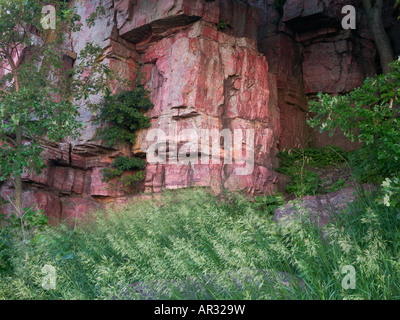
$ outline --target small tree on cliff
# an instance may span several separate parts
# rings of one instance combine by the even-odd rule
[[[150,127],[150,118],[144,113],[154,106],[149,97],[151,92],[145,88],[144,82],[144,77],[140,70],[141,63],[139,63],[139,68],[134,83],[133,89],[111,95],[110,91],[106,89],[105,101],[101,106],[97,118],[94,120],[98,123],[106,123],[106,127],[100,127],[97,131],[98,139],[104,140],[105,144],[109,146],[113,146],[117,144],[130,143],[132,147],[135,144],[137,131]],[[103,169],[103,176],[104,180],[112,185],[111,180],[115,178],[126,188],[134,186],[137,182],[145,179],[146,160],[136,157],[131,154],[130,156],[119,156],[112,162],[111,167]],[[129,171],[137,171],[134,173],[123,175]]]
[[[106,83],[107,68],[96,61],[100,49],[89,43],[80,53],[80,63],[67,70],[64,61],[69,59],[65,49],[72,32],[79,31],[82,25],[79,17],[68,3],[57,1],[46,1],[45,4],[37,0],[0,0],[0,150],[0,180],[11,179],[15,188],[15,204],[17,213],[22,214],[22,173],[27,169],[39,172],[44,166],[41,154],[40,140],[58,141],[67,136],[76,136],[81,125],[76,119],[78,112],[75,101],[84,100],[103,89]],[[46,4],[55,7],[55,26],[49,29],[43,21],[43,8]]]

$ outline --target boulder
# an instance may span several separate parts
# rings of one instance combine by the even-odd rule
[[[304,217],[312,221],[321,228],[331,222],[335,215],[341,213],[347,208],[348,204],[354,201],[358,196],[360,191],[369,192],[374,191],[375,187],[371,185],[362,185],[358,191],[354,186],[323,195],[307,196],[291,201],[282,207],[277,209],[274,214],[274,220],[280,223],[284,223],[296,219]]]

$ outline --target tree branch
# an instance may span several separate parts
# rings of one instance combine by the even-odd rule
[[[370,0],[362,0],[363,4],[364,7],[367,12],[367,14],[368,14],[372,7],[371,2]]]
[[[11,69],[4,66],[1,66],[0,68],[3,69],[7,70],[11,72],[13,71]]]
[[[383,5],[383,0],[376,0],[374,7],[375,8],[378,10],[382,11]]]
[[[10,143],[15,147],[17,147],[17,144],[15,140],[8,136],[5,136],[6,140]]]
[[[7,91],[0,87],[0,91],[1,91],[9,95],[11,95],[11,93]]]

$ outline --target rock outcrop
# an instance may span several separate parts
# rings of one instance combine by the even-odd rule
[[[369,193],[374,191],[377,189],[372,185],[365,184],[360,187],[350,187],[330,193],[322,195],[308,196],[290,202],[275,211],[274,216],[274,220],[279,223],[287,223],[295,219],[301,219],[306,218],[313,222],[317,226],[322,228],[331,222],[336,216],[345,211],[349,204],[357,199],[364,192]]]
[[[356,147],[339,135],[330,138],[310,131],[306,125],[307,101],[320,91],[336,94],[348,92],[377,70],[375,49],[359,1],[307,0],[287,0],[282,12],[276,8],[273,0],[156,0],[103,0],[106,14],[97,19],[94,27],[89,28],[84,24],[82,31],[72,36],[73,42],[67,45],[69,54],[65,56],[66,65],[72,65],[77,54],[89,40],[103,47],[101,59],[122,77],[134,80],[140,60],[154,107],[148,114],[151,119],[151,128],[139,132],[135,145],[110,148],[95,140],[96,128],[92,121],[94,116],[85,104],[80,105],[80,118],[86,124],[78,139],[53,145],[43,142],[45,159],[48,166],[40,175],[24,174],[24,205],[30,206],[35,203],[55,220],[71,218],[108,203],[122,203],[133,195],[119,187],[102,181],[102,169],[108,166],[116,156],[132,154],[144,156],[151,143],[145,138],[151,129],[162,129],[170,142],[177,131],[176,141],[163,151],[167,157],[167,163],[148,164],[146,178],[140,190],[149,192],[197,186],[210,188],[217,194],[224,189],[239,190],[252,194],[265,194],[283,188],[285,179],[274,171],[278,165],[276,156],[279,149],[303,146],[312,141],[318,146],[337,144],[349,149]],[[188,139],[182,132],[195,132],[199,138],[203,129],[254,131],[254,145],[241,155],[254,152],[254,170],[246,175],[237,175],[235,170],[245,165],[226,161],[229,151],[221,141],[218,146],[219,163],[177,163],[177,151],[187,145]],[[343,30],[340,23],[342,18],[341,7],[350,2],[357,6],[358,30]],[[99,0],[75,1],[82,23],[94,12]],[[209,157],[210,141],[198,138],[200,157]],[[5,197],[13,195],[12,184],[6,183],[0,186],[0,196]],[[246,133],[233,148],[246,144]],[[101,102],[102,96],[92,96],[92,103]],[[7,212],[12,211],[12,206],[8,205],[2,208]]]
[[[303,146],[309,142],[319,147],[329,144],[339,145],[348,150],[358,148],[338,133],[332,138],[309,130],[306,124],[308,98],[312,98],[319,92],[335,94],[349,92],[354,88],[360,86],[365,78],[376,74],[376,50],[368,28],[365,15],[358,1],[344,0],[339,1],[287,0],[280,13],[272,1],[247,1],[264,10],[260,10],[261,22],[258,42],[259,50],[264,53],[271,67],[269,71],[276,75],[282,131],[279,145],[281,149]],[[344,16],[341,12],[343,6],[349,4],[355,5],[357,9],[357,30],[344,30],[340,24]]]

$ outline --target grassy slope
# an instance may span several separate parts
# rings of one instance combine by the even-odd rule
[[[387,299],[400,298],[399,237],[400,222],[395,213],[366,199],[353,205],[347,214],[342,215],[341,221],[329,226],[324,241],[320,231],[305,222],[296,222],[278,226],[269,215],[262,212],[247,200],[238,196],[231,196],[229,201],[221,202],[202,191],[186,190],[164,196],[162,203],[148,202],[127,206],[117,212],[97,213],[95,221],[84,223],[73,232],[64,226],[47,228],[29,244],[27,264],[24,260],[24,251],[19,241],[9,238],[0,254],[0,299],[97,299],[124,298],[126,293],[136,281],[159,284],[166,279],[170,285],[172,280],[194,279],[203,289],[194,294],[196,298],[235,299],[280,299],[289,297],[297,299],[342,299],[346,298]],[[248,268],[287,272],[303,280],[305,288],[286,286],[279,281],[265,282],[255,275],[238,290],[228,273],[232,271],[248,274]],[[40,272],[45,263],[54,266],[57,272],[57,286],[55,290],[44,290],[41,285],[44,275]],[[345,265],[353,265],[357,272],[355,290],[344,290],[341,285],[344,275],[340,272]],[[164,291],[162,297],[180,299],[181,295],[169,285],[170,290]],[[211,275],[198,280],[199,275]]]

